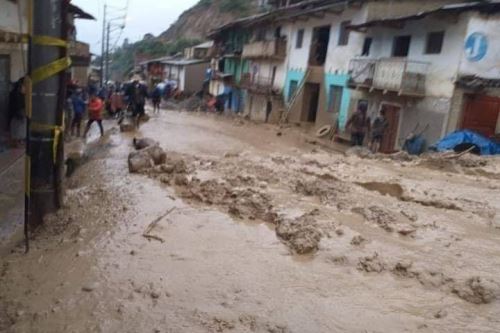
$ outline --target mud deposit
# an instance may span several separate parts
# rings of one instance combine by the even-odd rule
[[[0,332],[261,332],[266,333],[399,332],[498,332],[500,307],[500,160],[465,156],[455,159],[428,156],[418,160],[404,155],[376,156],[352,151],[346,155],[324,151],[307,143],[294,127],[282,129],[278,138],[275,127],[230,119],[170,111],[147,123],[136,133],[112,132],[105,149],[76,170],[70,179],[67,204],[61,212],[47,218],[46,226],[33,234],[31,253],[24,255],[20,246],[0,260]]]

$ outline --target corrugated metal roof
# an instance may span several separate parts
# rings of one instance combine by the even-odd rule
[[[168,60],[162,61],[163,64],[167,64],[183,66],[197,64],[202,63],[206,63],[210,62],[208,60],[194,59],[181,59],[177,60]]]
[[[384,25],[392,23],[395,23],[413,20],[420,20],[430,15],[444,13],[454,13],[475,10],[490,13],[500,11],[500,0],[486,0],[484,1],[480,1],[463,3],[449,4],[433,10],[420,12],[416,14],[397,17],[391,17],[373,20],[358,24],[349,25],[347,28],[355,30],[365,28]]]
[[[284,20],[303,15],[309,15],[321,11],[327,10],[331,7],[336,6],[343,3],[347,4],[354,1],[354,0],[308,0],[286,7],[280,8],[267,12],[262,13],[232,21],[216,29],[211,31],[208,35],[209,38],[214,38],[223,31],[239,27],[243,28],[258,24],[270,20],[275,21]],[[356,0],[357,1],[366,1],[364,0]]]

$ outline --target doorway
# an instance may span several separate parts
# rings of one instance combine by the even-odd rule
[[[10,79],[10,57],[7,55],[0,55],[0,133],[8,130],[8,107],[9,101]]]
[[[316,120],[318,109],[319,104],[320,88],[320,84],[312,83],[306,83],[304,89],[304,95],[303,108],[301,120],[304,121],[314,123]]]
[[[407,35],[403,36],[400,36],[394,37],[393,44],[392,56],[395,57],[407,57],[409,53],[411,41],[411,36]]]
[[[265,122],[267,123],[269,120],[273,108],[272,101],[268,100],[266,104],[266,113]]]
[[[314,28],[312,41],[310,53],[309,64],[312,66],[323,66],[326,60],[330,38],[330,34],[331,26],[323,26],[321,27]]]
[[[500,114],[500,98],[493,97],[482,95],[471,95],[468,99],[466,105],[461,128],[464,129],[468,129],[476,131],[487,137],[494,137]]]
[[[387,154],[394,153],[397,140],[398,131],[400,115],[401,107],[397,105],[391,104],[382,104],[382,108],[384,109],[386,114],[386,118],[388,125],[380,147],[380,152]]]

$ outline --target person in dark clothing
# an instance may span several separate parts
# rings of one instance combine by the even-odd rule
[[[73,108],[73,119],[71,125],[71,135],[74,136],[76,131],[77,138],[81,136],[81,125],[82,119],[86,109],[86,103],[83,98],[81,91],[76,91],[73,95],[71,99]]]
[[[380,147],[385,135],[385,133],[389,125],[387,120],[385,116],[386,116],[386,112],[383,106],[380,111],[380,115],[375,119],[372,126],[371,137],[371,141],[370,148],[373,153],[379,153]]]
[[[351,117],[348,121],[346,126],[351,132],[351,142],[352,146],[363,146],[364,141],[366,134],[370,132],[371,121],[367,114],[367,105],[359,105],[357,110]]]
[[[14,85],[13,88],[9,94],[9,104],[8,111],[9,109],[8,120],[8,129],[11,133],[11,138],[15,146],[22,145],[26,137],[26,120],[25,99],[25,95],[24,78],[20,78]]]
[[[136,127],[139,128],[141,118],[145,116],[145,108],[146,100],[148,96],[147,87],[143,84],[138,81],[140,80],[134,80],[132,84],[128,87],[127,96],[129,97],[129,101],[131,105],[134,119],[135,119]]]
[[[153,110],[154,113],[159,113],[160,111],[160,107],[162,95],[162,90],[160,86],[158,85],[157,84],[153,90],[151,97],[152,98]]]

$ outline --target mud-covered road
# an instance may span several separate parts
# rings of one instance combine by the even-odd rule
[[[447,159],[363,158],[331,152],[307,143],[295,128],[284,129],[279,137],[275,127],[204,115],[166,112],[144,125],[136,135],[154,138],[167,153],[166,163],[137,174],[129,174],[127,158],[132,148],[132,135],[112,130],[90,161],[78,169],[68,183],[67,207],[47,220],[45,228],[34,235],[31,252],[25,256],[21,246],[0,260],[0,332],[264,332],[275,333],[386,332],[499,332],[500,326],[500,163],[498,159]],[[149,228],[151,222],[163,216],[158,223]]]

